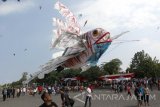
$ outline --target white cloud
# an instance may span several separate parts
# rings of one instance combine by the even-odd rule
[[[78,13],[79,12],[80,12],[84,15],[83,19],[88,19],[89,21],[88,25],[92,26],[93,27],[98,27],[96,26],[104,27],[109,29],[113,29],[118,27],[131,28],[142,28],[155,25],[156,24],[159,22],[160,23],[159,19],[160,17],[160,13],[159,15],[160,9],[159,4],[160,6],[160,0],[155,0],[153,1],[147,0],[107,0],[88,0],[90,1],[85,1],[84,4],[79,5]]]
[[[142,41],[138,44],[143,47],[145,47],[147,50],[151,50],[153,52],[158,52],[156,51],[160,49],[160,42],[149,38],[144,38],[140,40]]]
[[[22,12],[26,10],[27,10],[35,5],[34,2],[31,1],[31,0],[27,0],[23,2],[18,3],[20,2],[16,2],[12,1],[13,2],[9,1],[5,2],[0,4],[0,16],[8,15],[9,14],[13,13]]]
[[[147,53],[148,53],[153,59],[156,55],[157,59],[160,59],[160,53],[159,55],[160,51],[159,48],[160,50],[160,42],[157,40],[151,39],[153,38],[149,38],[145,37],[147,38],[142,38],[141,41],[136,45],[138,46],[137,49],[142,50],[146,51],[144,52]]]
[[[139,44],[144,45],[148,45],[152,43],[150,42],[149,38],[145,38],[141,39],[141,40]]]

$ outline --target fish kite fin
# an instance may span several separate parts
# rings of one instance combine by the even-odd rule
[[[65,17],[66,22],[65,22],[67,26],[66,31],[77,34],[78,36],[80,33],[80,27],[78,23],[77,24],[77,20],[74,14],[64,5],[58,1],[58,3],[57,1],[54,7],[56,7],[54,8],[58,10],[61,15]]]

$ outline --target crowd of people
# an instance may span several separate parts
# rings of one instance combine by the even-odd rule
[[[91,107],[91,103],[92,97],[93,88],[92,84],[90,84],[84,87],[83,85],[75,86],[65,86],[65,87],[60,85],[54,86],[55,85],[41,86],[42,85],[37,86],[16,88],[12,87],[13,88],[3,88],[2,93],[3,97],[3,101],[5,101],[7,97],[8,98],[13,98],[23,96],[27,94],[27,95],[31,95],[34,96],[37,94],[41,95],[41,99],[45,102],[39,107],[58,107],[56,103],[52,101],[52,95],[60,95],[61,103],[62,101],[61,106],[64,107],[73,107],[75,101],[74,99],[70,97],[69,92],[73,92],[77,91],[81,93],[84,91],[86,92],[85,96],[86,95],[84,107],[87,107],[87,104]],[[160,89],[160,80],[157,81],[159,82],[154,82],[153,80],[145,79],[131,79],[133,80],[125,81],[111,81],[113,82],[109,85],[111,86],[109,90],[111,90],[111,92],[119,94],[120,93],[125,93],[129,96],[136,96],[137,100],[138,107],[140,107],[143,105],[147,106],[151,105],[149,103],[150,90],[151,91],[157,87],[159,91]],[[102,83],[101,85],[97,82],[98,86],[102,87]]]
[[[160,80],[154,81],[156,80],[150,79],[145,78],[143,79],[134,79],[129,81],[125,81],[113,82],[111,85],[111,90],[115,92],[116,93],[120,93],[124,91],[125,92],[130,96],[135,95],[137,99],[138,105],[138,107],[141,107],[142,105],[147,106],[151,105],[149,103],[150,91],[153,91],[153,86],[155,90],[157,88],[159,91],[160,89]]]
[[[9,88],[10,87],[6,88],[3,88],[2,93],[3,97],[3,101],[5,101],[7,97],[8,98],[12,98],[10,97],[15,98],[15,96],[20,97],[21,94],[24,95],[26,94],[26,88],[25,87],[19,88],[13,88],[15,87]]]

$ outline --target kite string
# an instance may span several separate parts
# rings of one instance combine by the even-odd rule
[[[128,42],[137,42],[141,40],[118,40],[116,41],[121,41],[123,42],[113,43],[117,45],[113,48],[111,48],[113,49],[107,52],[110,53],[111,52],[122,44]]]

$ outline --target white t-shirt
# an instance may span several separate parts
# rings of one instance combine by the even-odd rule
[[[23,91],[24,92],[26,92],[26,88],[24,86]]]
[[[91,93],[93,92],[91,90],[88,86],[87,90],[87,94],[85,95],[91,97],[93,95]]]

